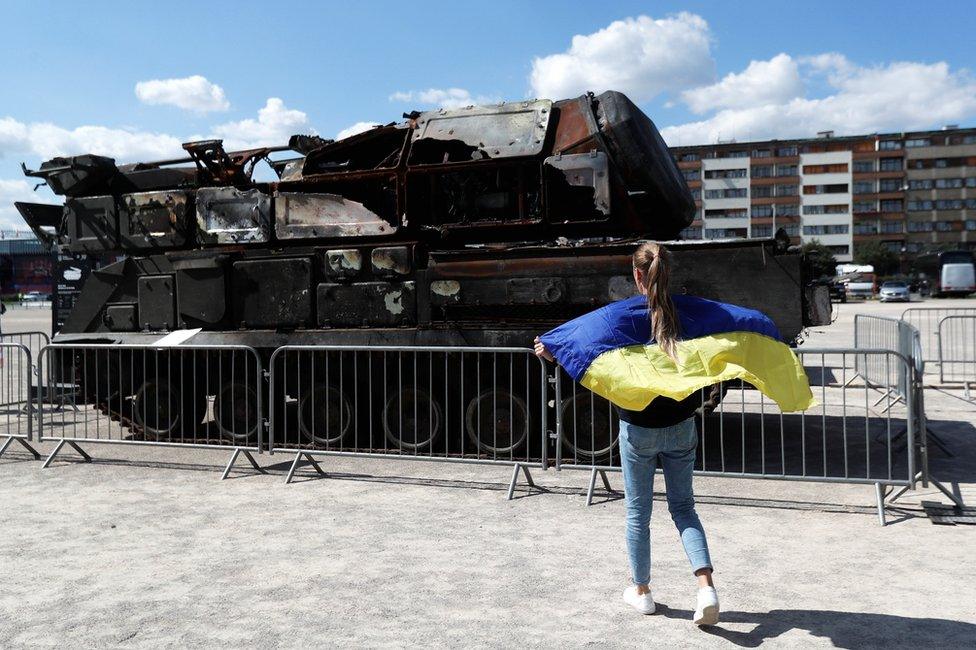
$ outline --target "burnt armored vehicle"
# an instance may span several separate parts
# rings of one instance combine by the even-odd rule
[[[257,349],[266,360],[279,345],[294,344],[529,346],[535,335],[560,322],[632,293],[630,254],[639,239],[674,240],[695,216],[696,205],[654,124],[621,93],[609,92],[560,101],[538,100],[408,114],[404,120],[336,141],[295,135],[286,146],[227,153],[219,140],[186,143],[187,158],[120,166],[97,154],[52,159],[27,175],[41,178],[66,201],[63,206],[17,204],[27,223],[65,255],[98,260],[77,297],[60,297],[56,303],[57,343],[152,343],[179,329],[189,344],[244,344]],[[674,290],[760,308],[775,320],[787,341],[797,337],[805,325],[819,323],[803,293],[800,260],[780,239],[726,242],[675,242]],[[152,369],[140,367],[124,373],[85,367],[87,382],[135,413],[119,415],[161,437],[200,422],[178,421],[187,401],[199,400],[185,387],[199,383],[217,398],[213,410],[226,437],[246,440],[258,426],[253,412],[221,415],[220,396],[235,395],[237,371],[182,367],[180,384],[118,377],[149,377]],[[259,181],[252,172],[259,162],[268,161],[277,179]],[[153,423],[138,415],[152,399]]]

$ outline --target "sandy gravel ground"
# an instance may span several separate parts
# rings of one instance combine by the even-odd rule
[[[543,491],[520,488],[514,501],[505,500],[509,469],[369,459],[326,459],[327,479],[306,471],[292,486],[282,482],[290,457],[258,457],[270,474],[260,476],[244,466],[225,482],[217,480],[228,452],[101,446],[88,447],[96,461],[87,465],[68,452],[47,470],[16,449],[0,460],[0,647],[313,646],[619,646],[641,644],[690,647],[973,647],[976,642],[976,590],[968,559],[976,545],[976,526],[935,526],[917,504],[939,498],[932,490],[920,490],[889,512],[889,526],[880,527],[874,510],[874,488],[725,479],[698,479],[699,511],[708,532],[724,612],[720,626],[702,631],[691,625],[694,585],[661,497],[653,523],[656,616],[642,617],[623,605],[619,594],[628,581],[623,538],[623,504],[618,495],[599,494],[596,505],[584,506],[585,473],[535,472]],[[975,407],[955,391],[928,391],[931,422],[956,452],[954,459],[933,455],[933,472],[971,502],[976,501],[976,452],[973,444]],[[850,315],[855,309],[899,313],[897,306],[846,306],[836,327],[811,335],[811,344],[848,345]],[[7,314],[5,332],[17,326]]]

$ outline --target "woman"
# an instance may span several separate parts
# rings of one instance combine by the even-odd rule
[[[666,480],[668,508],[698,583],[697,604],[693,620],[696,625],[716,625],[719,617],[719,603],[712,577],[713,569],[705,534],[695,508],[692,481],[698,435],[693,412],[702,405],[701,391],[697,391],[681,401],[658,396],[644,410],[634,411],[616,406],[620,420],[619,445],[626,500],[626,538],[633,585],[624,590],[623,600],[643,614],[653,614],[655,610],[650,584],[650,520],[652,511],[654,475],[658,466],[662,468]],[[633,254],[633,276],[639,292],[645,296],[652,337],[663,352],[677,364],[677,347],[680,325],[677,311],[669,292],[671,258],[668,250],[656,243],[644,243]],[[556,360],[539,337],[535,341],[536,354],[550,361]]]

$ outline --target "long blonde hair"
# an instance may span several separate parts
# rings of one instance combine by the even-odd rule
[[[665,247],[653,242],[646,242],[638,247],[633,256],[633,267],[641,272],[646,292],[648,313],[651,323],[652,334],[657,343],[667,356],[677,363],[677,339],[680,327],[676,309],[671,297],[669,289],[672,262],[670,253]]]

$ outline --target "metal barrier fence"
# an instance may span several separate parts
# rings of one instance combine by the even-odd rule
[[[955,315],[943,317],[939,322],[937,330],[938,338],[939,383],[962,382],[965,386],[966,396],[969,397],[970,384],[976,381],[976,313],[969,315]]]
[[[0,438],[3,442],[0,446],[1,457],[15,441],[38,459],[39,455],[29,443],[33,438],[33,418],[30,387],[33,368],[31,351],[27,346],[18,343],[0,342]]]
[[[914,370],[921,376],[924,372],[919,331],[914,326],[902,320],[881,316],[857,314],[854,321],[855,341],[854,349],[881,349],[895,351],[913,362]],[[904,400],[912,388],[910,384],[911,375],[894,368],[883,359],[865,356],[856,358],[855,367],[858,375],[875,387],[887,387],[897,395],[900,400]]]
[[[289,483],[302,460],[322,474],[314,455],[389,456],[424,460],[514,465],[509,492],[510,499],[520,470],[531,486],[530,466],[545,467],[547,460],[547,367],[528,349],[517,348],[356,346],[288,346],[277,349],[270,359],[270,453],[288,451],[296,454],[286,479]]]
[[[260,469],[249,452],[261,451],[264,440],[263,397],[265,385],[262,361],[254,349],[246,346],[197,346],[159,347],[139,345],[53,344],[42,349],[40,362],[45,380],[37,393],[40,441],[55,440],[59,443],[44,463],[46,468],[66,444],[74,449],[87,461],[91,457],[81,448],[81,443],[105,443],[212,448],[216,446],[233,447],[233,453],[223,475],[225,479],[240,454],[244,455],[256,469]]]
[[[922,355],[922,360],[928,362],[938,362],[939,338],[939,324],[944,317],[951,316],[976,316],[976,308],[944,308],[912,307],[904,310],[900,318],[920,331],[920,339]]]
[[[727,393],[712,414],[697,417],[699,437],[695,470],[698,475],[875,485],[879,518],[884,522],[882,485],[912,487],[920,477],[916,469],[916,443],[924,449],[926,437],[917,435],[920,423],[914,391],[909,390],[904,401],[897,398],[900,383],[913,387],[913,359],[888,349],[801,349],[795,350],[807,371],[818,405],[803,413],[784,413],[761,393],[740,382],[729,383]],[[591,471],[586,503],[591,503],[598,474],[609,489],[605,472],[619,469],[620,459],[617,444],[618,418],[609,402],[574,384],[565,373],[560,371],[559,394],[570,395],[559,403],[555,460],[556,469],[583,469]],[[885,370],[868,382],[858,368],[881,368]],[[884,394],[880,410],[875,400],[877,388]]]

